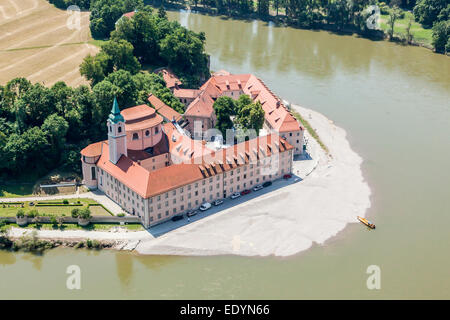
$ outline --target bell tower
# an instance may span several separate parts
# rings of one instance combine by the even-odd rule
[[[109,160],[116,165],[122,155],[127,156],[126,136],[125,127],[125,121],[121,113],[115,96],[114,99],[113,106],[107,121],[108,133],[109,155]]]

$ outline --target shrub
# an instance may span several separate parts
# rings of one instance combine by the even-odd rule
[[[68,203],[69,205],[69,201],[66,199],[64,199],[63,202],[63,204],[67,205]]]
[[[39,214],[39,212],[35,209],[30,210],[27,214],[27,217],[32,218],[34,218],[38,216]]]
[[[126,215],[124,213],[120,213],[116,215],[119,217],[123,217]]]
[[[53,225],[57,225],[58,223],[58,221],[56,217],[55,216],[51,216],[50,219],[50,223]]]
[[[443,53],[447,52],[446,51],[446,46],[450,40],[450,22],[448,21],[440,21],[442,22],[435,23],[432,29],[432,43],[434,47],[436,52]]]
[[[87,220],[91,219],[92,215],[91,217],[91,213],[89,209],[90,208],[83,208],[79,213],[79,217],[82,219]]]
[[[16,214],[17,219],[18,218],[22,218],[25,217],[25,213],[23,209],[19,209]]]
[[[81,209],[76,208],[72,210],[71,213],[72,218],[77,218],[79,216],[80,210]]]

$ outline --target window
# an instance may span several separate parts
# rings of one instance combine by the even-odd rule
[[[120,125],[118,128],[118,133],[121,133],[122,131],[122,129]]]
[[[149,130],[146,130],[145,133],[146,136],[148,137],[150,134]]]
[[[91,167],[91,177],[93,181],[94,179],[95,181],[96,177],[95,167]]]
[[[83,156],[83,161],[86,162],[86,158],[87,157]]]
[[[136,140],[140,138],[139,137],[137,133],[133,133],[132,140]]]
[[[109,130],[111,133],[112,131],[112,127],[110,125]]]
[[[155,134],[158,134],[159,130],[158,127],[155,127]]]

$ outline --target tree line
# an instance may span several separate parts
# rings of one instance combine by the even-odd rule
[[[179,76],[185,86],[190,87],[198,86],[209,77],[208,57],[205,52],[205,36],[204,32],[196,33],[185,28],[175,21],[169,22],[163,7],[154,13],[151,7],[143,4],[142,0],[97,0],[91,3],[91,31],[94,36],[109,38],[101,47],[101,52],[94,57],[88,56],[81,66],[81,73],[94,85],[116,70],[123,69],[135,75],[144,67],[150,69],[162,66],[168,66]],[[137,10],[132,18],[122,17],[123,13],[131,11]],[[117,6],[117,11],[113,9]]]

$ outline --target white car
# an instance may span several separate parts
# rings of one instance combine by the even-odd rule
[[[253,191],[258,191],[264,188],[263,187],[261,184],[256,186],[253,188]]]
[[[231,199],[235,199],[241,196],[242,195],[238,192],[233,193],[230,197]]]
[[[211,208],[212,205],[210,203],[206,202],[202,204],[199,208],[201,211],[205,211]]]
[[[224,201],[221,199],[217,199],[219,200],[216,200],[212,203],[216,206],[217,206],[223,203]]]

